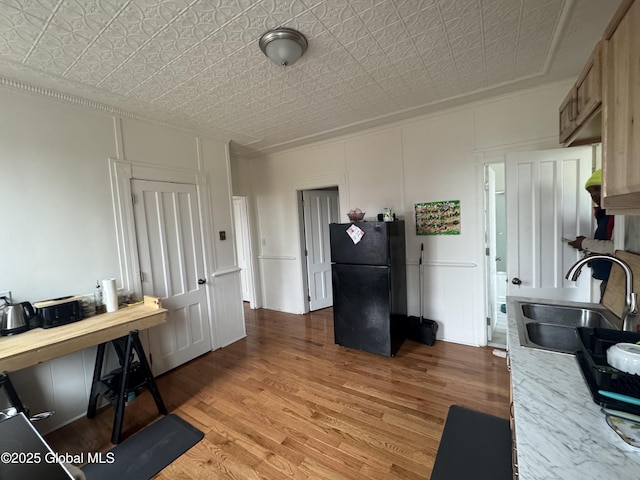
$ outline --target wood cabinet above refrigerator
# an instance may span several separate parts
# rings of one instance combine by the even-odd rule
[[[601,138],[601,129],[602,121],[601,114],[602,92],[602,76],[601,43],[598,43],[578,78],[559,108],[559,142],[566,146],[580,145],[599,142]]]

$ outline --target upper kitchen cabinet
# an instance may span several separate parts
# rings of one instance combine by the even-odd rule
[[[625,214],[640,214],[640,1],[627,0],[623,2],[605,32],[602,48],[603,58],[603,182],[602,188],[603,206],[612,213]]]
[[[559,141],[566,146],[599,142],[601,138],[601,118],[602,86],[601,45],[598,43],[574,85],[562,103],[559,110],[560,124]]]

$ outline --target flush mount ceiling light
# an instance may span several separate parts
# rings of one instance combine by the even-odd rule
[[[292,65],[304,54],[308,47],[308,43],[304,35],[296,30],[284,27],[280,27],[263,34],[259,40],[259,45],[264,54],[272,60],[276,64],[282,66],[287,66]]]

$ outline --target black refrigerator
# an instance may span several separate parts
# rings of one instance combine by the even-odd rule
[[[357,222],[341,224],[330,224],[334,324],[335,344],[386,356],[394,356],[405,338],[407,315],[405,221],[381,222]]]

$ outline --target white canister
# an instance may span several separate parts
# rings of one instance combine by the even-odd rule
[[[118,310],[118,299],[116,285],[116,278],[111,278],[109,279],[105,279],[102,281],[103,287],[103,302],[106,307],[106,312],[114,312]]]

